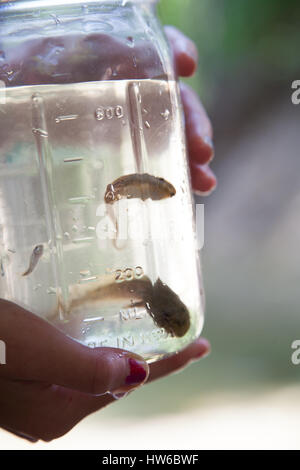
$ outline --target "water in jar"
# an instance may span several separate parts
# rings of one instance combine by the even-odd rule
[[[91,82],[74,84],[26,86],[7,88],[5,103],[0,105],[0,260],[0,296],[17,303],[49,321],[70,336],[91,347],[111,346],[134,351],[151,361],[183,348],[199,335],[203,324],[202,290],[198,284],[199,264],[196,239],[192,228],[194,223],[180,107],[177,100],[176,83],[160,79]],[[126,189],[109,202],[108,190],[119,180]],[[139,197],[145,182],[148,197]],[[161,180],[166,184],[163,196],[159,195]],[[171,186],[176,192],[167,193]],[[130,191],[134,191],[135,197],[130,197]]]

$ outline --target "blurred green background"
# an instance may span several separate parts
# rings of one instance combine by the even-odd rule
[[[289,381],[300,380],[300,371],[290,361],[292,339],[300,335],[298,242],[299,238],[299,143],[298,128],[300,109],[290,103],[291,82],[299,77],[300,56],[297,51],[300,37],[300,3],[295,0],[287,2],[280,0],[164,0],[158,7],[163,24],[173,24],[194,40],[199,50],[199,67],[196,76],[188,81],[199,93],[213,122],[216,158],[212,166],[219,177],[219,188],[208,200],[198,198],[197,202],[205,203],[205,246],[203,251],[207,306],[204,334],[212,341],[212,355],[201,364],[193,366],[179,377],[169,379],[187,386],[188,382],[198,384],[189,393],[209,392],[228,388],[236,390],[276,387]]]

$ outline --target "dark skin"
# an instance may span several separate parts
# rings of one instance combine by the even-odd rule
[[[101,409],[116,400],[116,395],[120,397],[145,383],[164,377],[187,366],[191,362],[195,361],[208,354],[210,347],[208,341],[203,338],[197,340],[180,353],[166,359],[161,360],[149,366],[139,357],[129,352],[112,348],[88,348],[67,337],[50,324],[26,310],[8,301],[0,300],[0,325],[1,339],[7,344],[7,365],[0,365],[0,426],[19,436],[34,442],[40,439],[46,441],[58,438],[69,431],[86,416]],[[193,188],[196,193],[209,194],[216,187],[216,178],[208,165],[213,157],[212,136],[212,127],[204,109],[194,91],[185,84],[181,84],[181,93],[185,116],[187,141]],[[197,50],[193,42],[173,27],[166,27],[166,32],[174,54],[174,63],[178,76],[189,77],[195,72],[197,65]],[[128,376],[132,377],[132,360],[135,364],[134,380],[128,380]]]

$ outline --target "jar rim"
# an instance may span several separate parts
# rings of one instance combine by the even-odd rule
[[[76,5],[80,4],[84,5],[89,4],[110,3],[114,3],[118,6],[125,6],[130,3],[146,3],[144,4],[150,3],[154,4],[159,2],[159,0],[68,0],[68,4],[65,0],[0,0],[0,10],[10,11],[27,10],[41,8],[53,7],[67,5]]]

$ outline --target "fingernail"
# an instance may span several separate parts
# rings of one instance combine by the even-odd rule
[[[148,373],[148,365],[146,368],[145,365],[146,363],[136,359],[132,358],[130,358],[128,362],[130,367],[130,372],[125,381],[126,385],[135,385],[143,383],[147,377]]]
[[[127,374],[123,380],[124,380],[123,384],[116,389],[111,390],[111,393],[118,399],[126,394],[130,391],[135,389],[144,383],[148,376],[149,372],[149,367],[147,363],[143,359],[136,355],[131,355],[126,358],[127,366]]]

